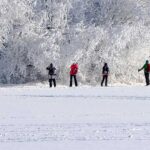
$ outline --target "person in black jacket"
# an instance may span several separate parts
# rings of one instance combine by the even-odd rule
[[[104,65],[102,71],[103,78],[101,82],[101,86],[103,86],[104,81],[105,82],[105,86],[107,86],[108,82],[109,68],[107,64],[108,63],[104,63]]]
[[[49,84],[51,88],[52,86],[52,82],[54,85],[55,88],[56,86],[56,79],[55,78],[56,74],[55,73],[56,69],[53,65],[52,62],[46,69],[48,70],[49,80]]]

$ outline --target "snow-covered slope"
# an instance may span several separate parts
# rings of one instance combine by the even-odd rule
[[[69,66],[74,61],[79,63],[80,71],[80,80],[84,83],[89,83],[96,84],[96,82],[100,80],[100,72],[104,61],[108,62],[111,68],[111,82],[132,83],[141,82],[142,78],[137,73],[137,68],[141,66],[150,54],[150,31],[150,13],[149,15],[150,4],[149,0],[0,0],[0,79],[0,83],[22,83],[37,80],[41,81],[47,77],[45,68],[50,62],[54,62],[58,69],[58,78],[60,82],[66,83],[67,77],[68,79]]]

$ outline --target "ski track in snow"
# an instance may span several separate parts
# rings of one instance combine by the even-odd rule
[[[96,141],[117,140],[150,140],[150,124],[89,124],[91,123],[83,124],[78,123],[74,124],[38,124],[18,125],[9,124],[7,125],[0,125],[0,141],[1,143],[6,142],[38,142],[59,141]]]
[[[121,100],[119,99],[124,100],[129,100],[132,101],[130,100],[138,101],[136,100],[140,100],[144,101],[142,100],[150,101],[150,97],[146,97],[130,96],[104,96],[96,95],[98,96],[92,95],[88,96],[80,95],[74,95],[76,96],[70,95],[11,95],[11,97],[21,97],[19,98],[23,97],[38,98],[98,98],[103,100],[108,99],[111,101],[112,100]],[[3,95],[3,97],[10,97],[10,94],[9,96],[7,95]]]

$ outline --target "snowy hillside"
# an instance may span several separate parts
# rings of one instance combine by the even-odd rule
[[[125,83],[133,83],[140,82],[144,79],[137,73],[137,69],[143,64],[150,54],[150,15],[149,11],[150,7],[150,0],[0,0],[0,79],[0,83],[23,83],[31,81],[37,81],[45,80],[47,76],[46,67],[53,61],[58,69],[58,78],[59,82],[66,83],[68,77],[69,67],[71,63],[75,61],[79,63],[80,71],[79,75],[81,83],[87,83],[96,84],[100,79],[101,68],[104,61],[108,62],[111,68],[111,79],[112,83],[118,82]]]

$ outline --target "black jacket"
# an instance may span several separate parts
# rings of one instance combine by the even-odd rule
[[[102,74],[104,75],[108,75],[109,71],[109,67],[106,65],[105,64],[102,70]]]
[[[56,68],[52,66],[50,66],[46,68],[49,72],[48,71],[49,75],[53,76],[51,75],[56,75],[55,72]]]

